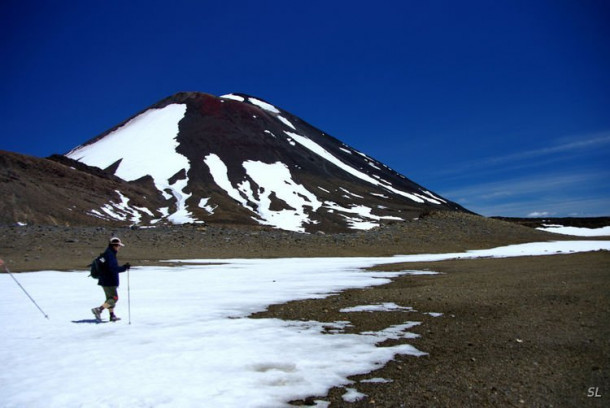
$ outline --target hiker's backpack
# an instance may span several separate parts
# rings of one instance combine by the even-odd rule
[[[90,265],[89,264],[90,270],[90,274],[89,276],[95,279],[99,279],[104,271],[107,269],[107,261],[103,253],[102,253],[94,259]]]

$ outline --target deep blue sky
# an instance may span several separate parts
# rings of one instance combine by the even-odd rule
[[[0,149],[43,157],[56,153],[64,153],[163,98],[179,91],[198,91],[219,95],[237,91],[257,96],[296,115],[337,138],[392,167],[414,181],[483,215],[526,216],[530,215],[569,216],[610,216],[610,2],[605,0],[381,1],[373,2],[343,1],[140,1],[4,0],[0,6],[1,83],[0,116]]]

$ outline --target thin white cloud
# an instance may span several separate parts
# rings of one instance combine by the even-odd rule
[[[542,201],[535,199],[528,199],[516,202],[511,202],[490,204],[486,204],[470,209],[473,211],[486,216],[539,217],[587,217],[608,216],[608,208],[610,208],[610,199],[606,197],[594,197],[590,198],[572,197],[566,197],[561,200],[550,200]]]
[[[528,214],[527,213],[527,217],[535,217],[533,218],[548,217],[554,215],[548,211],[535,211]]]
[[[475,197],[478,199],[490,199],[498,197],[517,196],[534,193],[541,194],[547,191],[555,191],[559,188],[567,189],[599,178],[598,174],[585,173],[573,174],[556,173],[537,177],[526,177],[475,184],[448,191],[441,192],[441,195],[448,197]]]
[[[553,146],[516,153],[489,159],[488,162],[503,162],[527,159],[567,152],[575,152],[583,149],[588,150],[601,146],[610,144],[610,132],[606,132],[602,134],[593,135],[584,140],[569,141]]]
[[[571,159],[578,155],[586,154],[586,153],[610,146],[610,131],[580,136],[575,136],[559,141],[554,145],[537,149],[528,150],[497,156],[493,156],[454,165],[449,168],[442,169],[440,173],[446,175],[458,175],[462,176],[473,170],[483,171],[487,170],[492,171],[500,171],[542,164],[548,164],[554,161]],[[565,153],[571,153],[566,156]],[[535,158],[536,162],[532,162]]]
[[[480,183],[445,191],[440,191],[441,195],[459,203],[473,211],[487,216],[498,215],[522,217],[534,213],[562,216],[579,212],[583,216],[590,216],[607,215],[610,210],[610,199],[607,193],[606,180],[610,179],[610,172],[599,172],[583,171],[575,174],[565,170],[538,176],[531,176]],[[589,190],[591,186],[597,186],[593,191]]]

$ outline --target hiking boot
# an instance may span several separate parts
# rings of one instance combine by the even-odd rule
[[[101,311],[100,308],[97,307],[92,309],[91,310],[95,317],[97,321],[102,321],[101,315]]]
[[[121,318],[113,314],[111,315],[110,316],[110,321],[117,321],[121,320]]]

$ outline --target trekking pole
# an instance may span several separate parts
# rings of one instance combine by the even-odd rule
[[[130,268],[128,268],[127,271],[128,292],[128,324],[131,325],[131,317],[130,298]]]
[[[35,301],[25,289],[14,276],[10,271],[6,265],[4,265],[4,269],[6,273],[8,273],[17,284],[29,298],[32,302],[40,311],[43,314],[46,319],[49,319],[48,315],[47,315]]]

